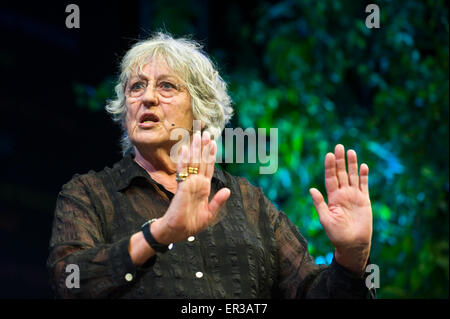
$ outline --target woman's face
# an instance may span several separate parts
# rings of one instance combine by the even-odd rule
[[[164,59],[156,58],[144,66],[141,74],[133,74],[127,83],[126,94],[126,127],[131,142],[138,148],[140,152],[145,152],[145,149],[157,147],[170,148],[176,141],[170,141],[170,130],[176,127],[180,127],[191,131],[193,123],[193,117],[190,94],[184,86],[175,87],[182,82],[169,68]]]

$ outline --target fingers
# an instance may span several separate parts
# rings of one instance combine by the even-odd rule
[[[351,149],[347,151],[348,173],[347,174],[345,155],[345,149],[343,145],[339,144],[335,148],[335,154],[328,153],[325,159],[325,173],[327,192],[331,192],[336,189],[340,187],[351,186],[355,187],[359,187],[358,165],[357,160],[357,155],[355,151]]]
[[[188,148],[186,145],[182,145],[180,149],[180,154],[177,163],[177,172],[179,173],[183,173],[187,172],[187,168],[189,161],[189,153]]]
[[[347,151],[348,173],[347,175],[345,156],[345,149],[343,145],[339,144],[335,148],[335,154],[331,153],[328,153],[325,158],[325,175],[326,187],[328,194],[341,187],[346,186],[358,187],[362,191],[368,194],[368,177],[369,169],[366,164],[362,164],[358,175],[358,168],[357,155],[355,151],[351,149]]]
[[[207,165],[207,161],[209,160],[210,148],[211,148],[210,143],[211,141],[209,132],[205,131],[203,134],[201,143],[202,147],[201,152],[201,159],[199,165],[199,174],[204,174],[206,173]]]
[[[193,135],[190,150],[190,158],[189,162],[190,164],[189,166],[198,168],[200,163],[201,157],[201,136],[199,132],[195,132]]]
[[[355,151],[353,150],[348,150],[347,153],[348,168],[349,180],[351,186],[356,187],[358,188],[359,186],[358,165],[357,160],[357,155]]]
[[[210,146],[211,140],[209,132],[205,131],[201,137],[199,132],[194,133],[193,135],[190,153],[190,162],[189,166],[194,168],[198,168],[198,174],[206,175],[208,161],[210,160],[211,144]]]
[[[309,190],[312,197],[313,203],[319,216],[320,221],[323,222],[328,216],[329,209],[328,208],[327,204],[326,204],[322,195],[321,192],[314,188],[312,188]]]
[[[215,195],[211,200],[209,204],[209,209],[212,215],[211,217],[215,217],[215,216],[228,199],[231,193],[230,189],[226,188],[221,188]]]
[[[327,191],[327,193],[331,193],[339,188],[339,184],[336,173],[336,166],[335,155],[332,153],[328,153],[325,157],[325,184]]]
[[[369,192],[369,185],[368,181],[369,167],[367,166],[368,165],[364,163],[362,164],[361,165],[360,170],[359,187],[362,192],[368,194]]]
[[[214,167],[216,154],[217,150],[217,146],[215,141],[211,141],[208,145],[209,153],[209,157],[206,162],[206,166],[205,175],[208,179],[211,179],[213,175],[214,171]]]
[[[349,185],[349,180],[348,175],[346,170],[345,155],[345,150],[343,145],[342,144],[338,144],[335,148],[336,166],[337,177],[339,182],[339,187],[344,187]]]

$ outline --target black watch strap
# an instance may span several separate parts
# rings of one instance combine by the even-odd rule
[[[149,245],[157,252],[163,253],[167,251],[168,250],[168,246],[157,242],[155,238],[153,236],[150,231],[150,224],[157,220],[156,218],[151,220],[150,220],[143,224],[141,228],[141,229],[143,233],[144,237]]]

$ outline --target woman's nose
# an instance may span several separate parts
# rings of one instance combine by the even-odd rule
[[[143,95],[142,98],[143,103],[148,107],[153,106],[158,104],[159,102],[156,90],[154,86],[150,84],[147,86]]]

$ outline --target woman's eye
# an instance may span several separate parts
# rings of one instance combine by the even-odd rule
[[[177,87],[173,84],[169,82],[161,82],[159,85],[160,88],[164,90],[171,90],[176,88]]]
[[[131,90],[132,91],[137,91],[142,89],[145,88],[145,83],[143,82],[137,82],[133,84],[132,83]]]

